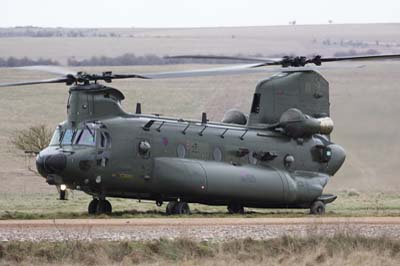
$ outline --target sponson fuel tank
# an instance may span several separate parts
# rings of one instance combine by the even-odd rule
[[[310,172],[295,172],[291,173],[270,167],[260,167],[252,165],[236,165],[220,162],[207,161],[176,158],[155,158],[152,176],[154,186],[164,188],[168,188],[168,193],[187,199],[193,199],[206,196],[208,200],[207,203],[212,204],[214,200],[221,204],[221,200],[226,202],[239,201],[247,206],[261,207],[274,206],[282,206],[282,202],[285,207],[299,207],[304,204],[305,206],[311,202],[322,193],[323,188],[326,184],[328,180],[328,175]]]

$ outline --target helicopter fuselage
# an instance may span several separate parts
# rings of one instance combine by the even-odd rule
[[[318,199],[327,203],[333,201],[336,197],[332,195],[322,196],[323,190],[329,179],[343,164],[345,157],[344,150],[338,145],[331,142],[327,136],[320,134],[314,134],[301,137],[294,137],[275,128],[221,123],[211,123],[206,120],[195,121],[149,115],[125,113],[122,109],[120,103],[123,98],[122,93],[115,89],[96,84],[72,86],[68,103],[68,120],[59,125],[49,147],[42,151],[37,158],[37,168],[50,184],[59,185],[64,184],[71,189],[81,190],[95,197],[119,197],[152,200],[162,203],[164,201],[179,201],[218,205],[238,204],[249,207],[307,208]]]

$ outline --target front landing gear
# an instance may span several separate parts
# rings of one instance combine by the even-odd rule
[[[166,214],[169,215],[189,215],[190,213],[190,209],[188,203],[184,202],[180,202],[172,201],[168,203],[166,209]]]
[[[325,212],[325,204],[321,201],[316,201],[314,202],[313,202],[310,208],[310,214],[319,215],[323,215]]]
[[[111,214],[112,212],[112,206],[111,204],[108,200],[104,199],[100,199],[94,198],[89,204],[88,209],[88,213],[91,214]]]

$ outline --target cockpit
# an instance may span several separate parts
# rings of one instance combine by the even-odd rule
[[[98,145],[103,148],[110,146],[110,138],[108,133],[104,131],[98,129],[98,126],[86,124],[84,128],[72,129],[64,129],[60,127],[56,129],[50,142],[49,146],[64,146],[73,145],[86,146],[90,146],[94,147],[97,143],[97,139],[99,139]]]
[[[50,146],[60,146],[73,145],[92,146],[96,146],[96,131],[88,128],[82,129],[69,129],[63,130],[59,127],[54,133],[50,143]]]

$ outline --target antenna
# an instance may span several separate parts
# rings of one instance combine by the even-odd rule
[[[138,102],[136,105],[136,112],[134,113],[138,114],[141,114],[142,113],[141,108],[141,103]]]
[[[203,112],[202,115],[202,124],[207,124],[208,119],[207,118],[207,113]]]

